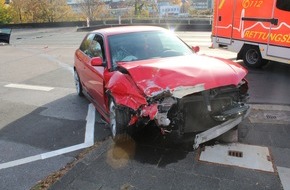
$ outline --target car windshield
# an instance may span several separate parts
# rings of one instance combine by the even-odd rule
[[[172,33],[168,31],[149,31],[144,32],[138,32],[122,34],[110,36],[108,38],[112,62],[115,67],[116,63],[121,61],[123,62],[127,62],[139,60],[143,60],[155,58],[160,58],[177,56],[188,55],[192,54],[193,52],[187,45]]]

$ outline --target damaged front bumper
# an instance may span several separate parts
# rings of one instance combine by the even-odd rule
[[[246,105],[240,109],[240,112],[236,112],[238,116],[238,117],[230,119],[223,123],[215,126],[203,132],[196,135],[195,138],[193,148],[196,149],[200,146],[199,145],[203,143],[213,139],[227,132],[232,129],[240,123],[241,123],[244,118],[247,117],[250,112],[250,106],[248,105]]]

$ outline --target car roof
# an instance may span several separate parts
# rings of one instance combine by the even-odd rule
[[[130,33],[144,31],[154,31],[167,30],[165,29],[160,27],[154,26],[122,26],[118,27],[113,27],[100,29],[92,31],[91,33],[100,33],[106,36],[115,35],[117,34]]]

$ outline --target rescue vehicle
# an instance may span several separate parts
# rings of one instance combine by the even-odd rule
[[[237,59],[242,59],[247,67],[258,68],[266,64],[270,60],[290,64],[290,0],[215,0],[214,5],[212,37],[213,48],[224,48],[237,53]]]

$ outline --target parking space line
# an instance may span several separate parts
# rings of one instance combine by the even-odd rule
[[[85,138],[84,143],[88,145],[88,146],[92,146],[94,143],[94,127],[90,127],[93,126],[94,126],[95,122],[95,106],[94,108],[93,104],[89,104],[87,117],[86,118],[87,123],[86,124]]]
[[[290,176],[290,168],[278,167],[277,168],[279,176],[280,179],[284,190],[290,190],[290,180],[289,182]]]
[[[95,109],[93,105],[89,104],[87,117],[85,136],[84,143],[56,150],[49,152],[44,153],[37,155],[24,158],[4,163],[0,164],[0,170],[3,169],[17,166],[28,163],[53,157],[71,152],[85,148],[92,146],[94,143],[94,134],[95,114]]]
[[[14,83],[6,85],[5,86],[5,87],[12,88],[24,89],[33,90],[46,91],[50,91],[54,89],[53,87],[38,86],[34,85],[18,84],[12,84]]]

